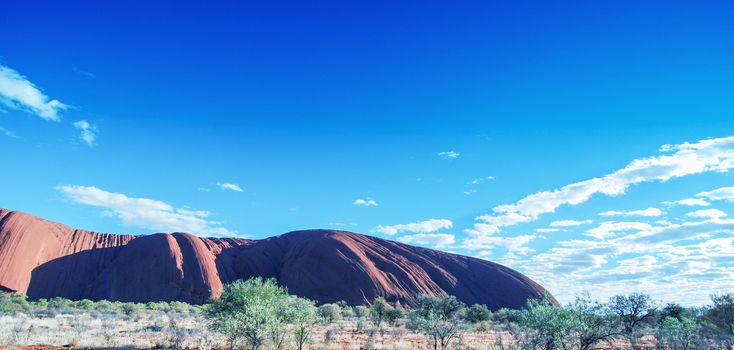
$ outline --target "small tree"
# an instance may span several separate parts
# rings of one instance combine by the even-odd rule
[[[73,305],[72,301],[66,298],[60,297],[55,297],[49,300],[48,308],[56,309],[61,311],[65,311]]]
[[[463,324],[461,318],[465,305],[453,296],[444,295],[440,296],[430,296],[421,294],[416,297],[416,308],[409,313],[410,325],[411,329],[421,332],[433,341],[433,349],[447,349],[451,342],[460,336],[463,329]]]
[[[501,308],[492,314],[492,321],[508,326],[510,324],[517,321],[516,318],[516,313],[511,310],[507,308]]]
[[[257,349],[264,344],[269,332],[278,327],[273,323],[281,323],[282,319],[278,314],[289,298],[286,290],[278,285],[274,278],[265,280],[258,277],[243,281],[237,281],[225,286],[221,296],[206,307],[204,315],[210,322],[210,329],[221,333],[226,337],[230,349],[234,348],[239,339],[245,339],[252,350]]]
[[[22,294],[17,294],[3,293],[0,297],[0,313],[7,313],[24,312],[28,310],[29,306],[26,295]]]
[[[633,349],[638,349],[637,342],[638,333],[643,323],[649,318],[653,316],[656,308],[655,304],[649,295],[641,293],[633,293],[627,296],[621,295],[617,295],[611,298],[609,304],[610,310],[616,314],[621,325],[623,333],[628,339]]]
[[[659,321],[661,324],[668,317],[672,317],[678,319],[679,321],[686,317],[691,317],[692,313],[687,309],[679,304],[675,303],[668,303],[660,310],[659,315]]]
[[[81,299],[83,300],[76,301],[73,303],[75,308],[82,310],[88,311],[93,309],[95,306],[95,302],[91,300],[87,299]]]
[[[317,313],[317,309],[314,302],[310,300],[301,298],[295,298],[291,303],[288,309],[288,318],[294,325],[294,338],[296,342],[298,350],[302,350],[304,345],[309,339],[314,328],[318,320]]]
[[[104,312],[109,312],[114,311],[115,305],[111,302],[107,300],[100,300],[95,303],[95,308],[97,311]]]
[[[130,302],[131,303],[126,303],[122,304],[122,310],[125,315],[130,316],[140,311],[144,308],[142,304],[138,304]]]
[[[318,310],[319,314],[325,321],[329,323],[333,323],[341,320],[341,307],[336,304],[324,304],[319,306]]]
[[[368,307],[361,305],[357,305],[359,306],[354,307],[354,313],[357,318],[365,318],[370,316],[370,310]]]
[[[573,316],[571,312],[561,307],[553,305],[546,299],[534,299],[528,301],[525,309],[516,311],[516,316],[518,324],[522,329],[518,335],[520,339],[517,339],[527,348],[548,350],[563,349],[568,349],[573,341],[570,339],[574,326]]]
[[[576,297],[575,301],[567,306],[567,310],[571,313],[573,333],[577,342],[576,347],[580,350],[586,350],[595,349],[598,343],[612,340],[621,333],[614,316],[609,310],[607,306],[591,299],[588,293],[584,293]]]
[[[398,320],[404,317],[405,313],[403,309],[398,307],[388,307],[388,308],[385,314],[385,320],[390,326],[394,326]]]
[[[688,350],[696,348],[696,338],[700,327],[692,318],[684,317],[680,320],[674,317],[668,316],[660,324],[657,336],[658,348],[680,350]]]
[[[354,308],[348,305],[344,306],[340,306],[341,308],[341,313],[342,319],[351,319],[353,318],[355,314],[354,312]]]
[[[734,335],[734,294],[725,294],[721,295],[712,295],[711,299],[714,305],[706,312],[705,316],[706,320],[712,324],[721,331],[729,335]]]
[[[484,321],[488,321],[492,316],[491,312],[486,305],[482,304],[475,304],[466,310],[466,320],[472,323],[479,323]]]
[[[383,297],[378,297],[374,299],[369,311],[372,321],[377,327],[381,326],[382,322],[386,320],[387,312],[390,306]]]

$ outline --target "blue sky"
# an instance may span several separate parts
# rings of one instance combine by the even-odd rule
[[[603,300],[611,294],[642,290],[661,300],[699,305],[713,292],[730,292],[734,286],[733,200],[734,134],[734,4],[729,1],[564,2],[484,1],[456,4],[416,2],[294,2],[109,4],[9,1],[0,14],[0,148],[3,152],[0,206],[95,231],[139,234],[180,229],[204,235],[238,235],[256,239],[304,228],[344,229],[497,261],[529,274],[565,302],[584,289]]]

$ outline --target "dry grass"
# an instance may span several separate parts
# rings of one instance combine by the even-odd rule
[[[208,330],[206,320],[199,313],[186,313],[143,310],[132,314],[91,312],[53,315],[31,315],[21,314],[0,316],[0,344],[14,346],[48,345],[57,346],[69,346],[83,348],[146,348],[217,349],[225,348],[225,341],[221,336]],[[377,350],[401,350],[430,348],[430,343],[423,335],[411,332],[403,325],[377,328],[365,320],[350,320],[318,326],[306,348],[311,349],[342,350],[372,349]],[[452,345],[452,349],[464,349],[487,350],[494,349],[493,344],[502,333],[490,331],[474,332],[466,333]],[[294,345],[292,341],[286,344],[286,349],[293,349]]]
[[[22,314],[0,316],[0,346],[21,347],[44,345],[77,348],[155,349],[226,349],[224,338],[208,329],[206,321],[202,314],[143,310],[133,314],[89,312],[85,313],[61,314],[46,317]],[[318,326],[305,348],[311,350],[399,350],[430,349],[432,344],[424,335],[410,331],[403,325],[376,327],[366,320],[348,320]],[[512,335],[500,330],[484,329],[480,327],[467,331],[451,345],[450,349],[463,350],[501,350],[514,349]],[[602,349],[626,349],[628,344],[618,343],[602,345]],[[296,349],[295,344],[290,338],[283,349]],[[646,341],[648,348],[654,348],[654,342]],[[272,350],[267,345],[262,350]]]

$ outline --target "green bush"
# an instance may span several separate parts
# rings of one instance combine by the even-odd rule
[[[371,304],[369,311],[371,319],[374,324],[379,327],[381,326],[382,322],[386,321],[387,315],[387,311],[390,307],[389,305],[383,297],[378,297],[373,300],[372,306]]]
[[[148,310],[155,311],[161,311],[166,312],[170,310],[171,308],[169,304],[166,302],[163,301],[159,302],[149,302],[145,304],[145,308]]]
[[[354,318],[355,315],[354,308],[348,305],[341,307],[341,313],[342,319],[350,319]]]
[[[516,337],[520,343],[526,346],[533,344],[543,344],[541,349],[564,349],[571,348],[571,342],[570,335],[574,328],[574,321],[572,313],[567,309],[557,306],[551,305],[547,299],[529,300],[525,309],[515,311],[518,325],[522,328],[522,332],[518,333]]]
[[[115,305],[111,302],[107,300],[100,300],[95,303],[95,308],[97,311],[104,312],[110,312],[115,311]]]
[[[169,311],[179,312],[186,313],[192,311],[192,309],[190,304],[178,301],[172,301],[168,303],[169,307]]]
[[[80,310],[88,311],[94,309],[96,305],[94,301],[87,299],[83,299],[78,301],[73,302],[73,307]]]
[[[514,322],[517,322],[516,315],[513,311],[507,308],[501,308],[492,314],[491,320],[497,323],[507,325]]]
[[[386,312],[385,315],[385,320],[389,325],[394,326],[398,320],[404,317],[405,316],[405,312],[402,308],[394,307],[389,307]]]
[[[125,315],[130,316],[144,310],[144,306],[143,304],[131,303],[123,303],[121,307],[121,310]]]
[[[466,317],[465,315],[466,320],[474,324],[490,320],[492,316],[491,312],[486,305],[482,304],[475,304],[466,310]]]
[[[409,314],[410,328],[423,334],[427,337],[432,340],[432,346],[434,350],[440,349],[444,350],[448,348],[452,342],[460,336],[464,329],[462,318],[465,307],[465,305],[453,296],[444,295],[438,296],[421,295],[416,296],[416,306]]]
[[[319,314],[325,321],[329,323],[333,323],[341,320],[341,309],[339,305],[335,304],[325,304],[320,306],[319,306],[318,310]]]
[[[257,349],[262,346],[273,330],[281,327],[283,322],[281,316],[283,307],[289,302],[288,292],[273,279],[264,280],[258,277],[243,281],[238,281],[225,285],[222,295],[207,306],[204,311],[205,317],[209,320],[211,329],[224,335],[227,339],[229,348],[234,349],[239,339],[244,339],[252,349]]]
[[[40,299],[39,299],[33,303],[37,308],[41,308],[44,309],[48,307],[48,300],[44,298]]]
[[[301,298],[295,298],[294,301],[289,304],[288,311],[288,321],[294,324],[294,339],[296,342],[298,350],[302,350],[304,345],[309,339],[318,319],[317,315],[318,311],[313,301]]]
[[[73,306],[73,302],[71,300],[61,297],[54,297],[48,301],[48,308],[60,310],[65,310],[70,308]]]
[[[697,337],[700,327],[693,319],[684,316],[680,319],[669,316],[661,321],[657,334],[658,347],[665,349],[687,350],[696,348]]]
[[[723,295],[712,295],[711,298],[713,304],[711,308],[708,309],[705,315],[706,321],[713,325],[717,331],[730,335],[734,335],[734,294],[725,294]]]
[[[26,295],[22,294],[10,293],[4,293],[0,295],[0,313],[10,314],[18,312],[25,312],[29,310],[30,305],[27,299]]]
[[[357,318],[366,318],[370,316],[370,310],[368,307],[361,305],[354,307],[354,313]]]

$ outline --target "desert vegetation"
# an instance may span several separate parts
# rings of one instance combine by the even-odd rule
[[[24,295],[4,294],[0,299],[0,343],[6,345],[49,345],[88,348],[265,349],[451,349],[532,350],[650,349],[680,350],[699,349],[732,349],[734,342],[734,294],[713,295],[709,306],[689,308],[674,304],[659,305],[648,295],[637,293],[615,296],[605,303],[594,300],[587,295],[580,295],[569,305],[557,306],[545,299],[530,300],[525,308],[518,310],[501,309],[493,312],[483,305],[465,305],[455,297],[446,295],[418,295],[412,308],[397,306],[377,297],[370,305],[351,306],[341,302],[318,305],[313,301],[291,295],[273,279],[255,278],[226,285],[221,297],[204,305],[191,305],[179,302],[128,303],[57,298],[29,301]]]

